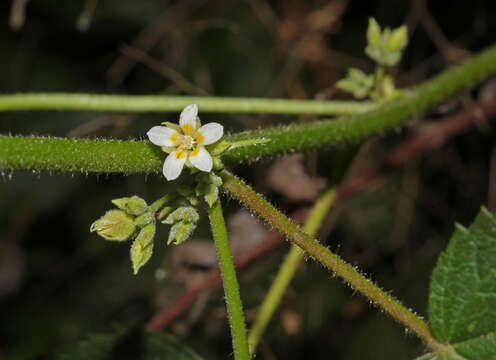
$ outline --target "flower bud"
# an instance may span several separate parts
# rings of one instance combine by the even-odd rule
[[[196,223],[199,219],[199,215],[196,209],[192,207],[188,207],[184,206],[180,207],[170,214],[168,216],[164,222],[163,220],[163,223],[170,224],[174,224],[179,222]]]
[[[134,223],[135,217],[124,212],[126,211],[114,209],[106,212],[104,216],[97,220],[91,225],[90,230],[91,232],[95,232],[106,240],[115,241],[126,241],[133,235],[136,229],[136,225]]]
[[[112,200],[112,203],[122,210],[123,210],[129,214],[135,215],[139,215],[147,210],[147,205],[145,201],[141,198],[137,196],[130,197],[126,197]]]
[[[154,214],[151,212],[146,212],[142,214],[135,218],[135,225],[139,227],[143,227],[148,224],[150,224],[154,222]]]
[[[136,276],[140,268],[148,262],[152,255],[153,249],[153,241],[155,233],[155,224],[149,224],[142,228],[140,232],[136,238],[131,248],[130,254],[133,267],[133,271]]]
[[[168,240],[167,245],[170,245],[173,241],[176,246],[188,239],[193,232],[196,227],[196,223],[182,222],[178,222],[172,226],[170,231]]]

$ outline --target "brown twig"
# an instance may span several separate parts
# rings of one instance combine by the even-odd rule
[[[126,57],[138,63],[142,63],[147,67],[173,82],[179,89],[189,94],[200,95],[210,95],[208,91],[205,90],[183,77],[181,73],[164,63],[152,57],[142,50],[127,45],[123,45],[120,50]]]
[[[25,14],[27,5],[29,1],[30,0],[13,0],[12,3],[10,14],[10,26],[13,30],[17,31],[21,29],[23,26],[25,22]]]
[[[209,271],[206,277],[206,280],[200,283],[195,283],[190,287],[186,289],[172,305],[163,309],[156,313],[146,325],[146,329],[150,331],[157,331],[165,328],[182,315],[185,310],[198,298],[200,294],[206,291],[219,288],[222,285],[219,268],[216,268]],[[284,236],[275,231],[271,231],[267,236],[266,240],[260,245],[254,248],[249,252],[240,256],[235,259],[235,264],[236,270],[241,270],[280,244],[284,242]],[[303,209],[295,212],[291,218],[298,223],[302,223],[306,217],[308,209]]]

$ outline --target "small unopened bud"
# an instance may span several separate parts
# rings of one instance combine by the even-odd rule
[[[141,198],[137,196],[133,196],[131,197],[126,197],[112,200],[112,203],[122,210],[130,214],[135,215],[139,215],[147,210],[147,205],[145,201]]]
[[[196,227],[196,223],[182,222],[178,222],[172,226],[170,231],[168,240],[167,245],[171,244],[173,241],[175,245],[178,245],[184,241],[188,239],[193,232]]]
[[[210,208],[211,208],[218,199],[219,190],[218,187],[213,184],[210,184],[206,186],[206,187],[204,195],[204,198]]]
[[[106,240],[115,241],[126,241],[133,235],[136,229],[136,225],[134,223],[135,217],[124,212],[126,211],[114,209],[106,212],[104,216],[97,220],[91,225],[90,230],[91,232],[95,232]]]
[[[190,223],[196,223],[199,219],[199,215],[196,209],[192,207],[180,207],[170,214],[168,216],[163,223],[170,224],[174,224],[178,222],[182,222],[182,221]]]
[[[135,240],[131,248],[130,254],[133,267],[133,271],[136,276],[140,268],[148,262],[152,255],[153,249],[153,241],[155,233],[155,224],[149,224],[142,228]]]

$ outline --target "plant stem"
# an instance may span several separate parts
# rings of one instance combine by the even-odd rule
[[[212,208],[207,209],[210,221],[213,236],[216,246],[223,284],[227,310],[231,332],[235,360],[249,360],[250,358],[247,339],[246,328],[236,273],[229,245],[228,237],[220,200],[217,200]]]
[[[271,286],[258,312],[254,323],[249,332],[248,340],[251,356],[255,353],[256,348],[261,337],[280,302],[305,253],[297,245],[292,245]],[[331,206],[335,195],[335,188],[330,188],[321,195],[312,208],[302,229],[310,236],[315,236]]]
[[[236,148],[225,152],[222,157],[223,162],[231,164],[250,161],[266,156],[272,156],[285,153],[354,142],[371,135],[378,134],[402,124],[412,116],[428,109],[445,100],[456,92],[484,78],[496,73],[496,45],[473,57],[462,64],[452,67],[436,77],[407,92],[400,98],[379,106],[372,112],[334,120],[318,121],[309,123],[251,131],[224,137],[228,141],[236,141],[263,137],[271,140],[263,144]],[[135,141],[72,139],[63,139],[40,137],[22,137],[0,136],[0,169],[16,169],[94,172],[148,173],[160,171],[164,156],[160,149],[149,142]],[[54,108],[55,104],[47,103],[45,108]]]
[[[173,96],[136,96],[92,94],[46,93],[34,93],[30,94],[0,95],[0,111],[41,110],[73,110],[127,112],[175,112],[180,111],[189,104],[196,103],[199,107],[201,112],[221,113],[253,113],[286,114],[340,115],[348,115],[362,113],[369,111],[375,107],[374,102],[301,100],[254,98]]]
[[[329,269],[341,277],[354,289],[360,292],[373,302],[379,306],[423,340],[433,351],[440,351],[446,347],[437,341],[432,334],[426,322],[404,306],[397,300],[377,286],[353,267],[305,232],[293,222],[242,181],[224,169],[221,173],[223,181],[223,188],[234,197],[241,201],[244,205],[254,211],[269,224],[284,234],[287,238]]]

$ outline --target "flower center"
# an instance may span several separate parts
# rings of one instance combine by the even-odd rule
[[[179,150],[186,150],[190,151],[194,149],[196,146],[196,140],[192,137],[188,135],[178,135],[176,141],[176,145]]]

